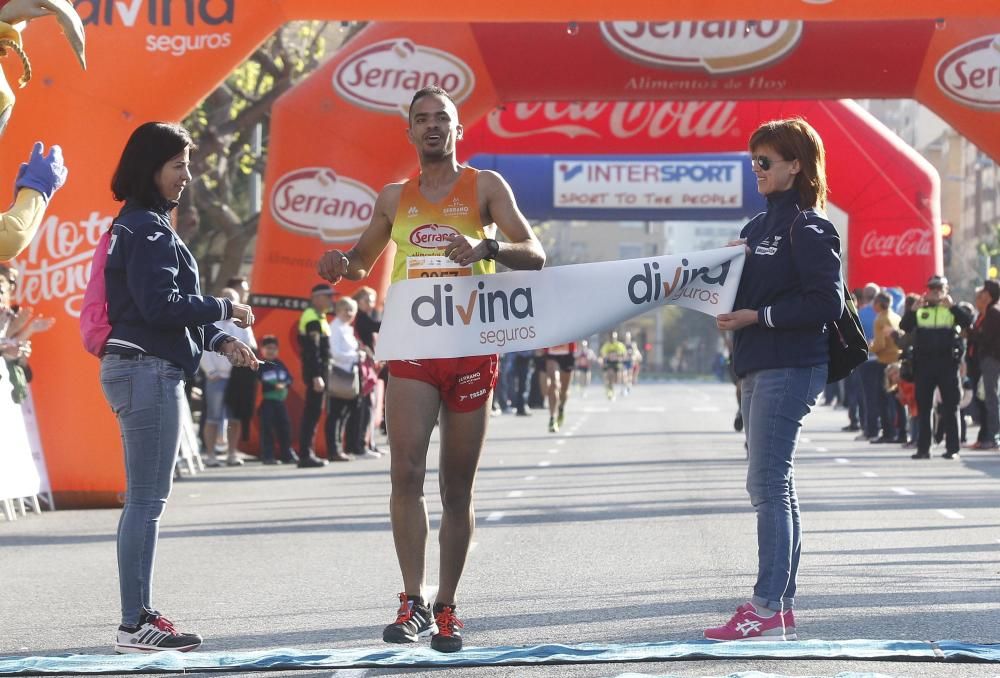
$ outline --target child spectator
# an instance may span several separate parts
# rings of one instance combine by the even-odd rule
[[[261,457],[264,464],[269,465],[298,462],[298,456],[291,446],[291,424],[285,402],[293,379],[285,364],[278,359],[279,345],[278,339],[273,335],[268,335],[262,338],[260,345],[263,360],[260,365],[258,375],[262,384],[263,398],[260,409]],[[281,459],[276,458],[274,451],[275,435],[278,443]]]

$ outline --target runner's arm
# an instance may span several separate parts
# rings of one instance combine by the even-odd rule
[[[510,187],[500,175],[491,171],[484,171],[480,173],[481,179],[480,190],[484,192],[489,216],[506,238],[508,242],[501,242],[496,261],[511,269],[522,270],[528,269],[538,270],[544,266],[546,258],[544,251],[527,220],[518,208]],[[485,243],[481,245],[485,250]]]
[[[401,191],[401,184],[389,184],[382,190],[376,200],[371,221],[354,246],[345,253],[338,250],[329,250],[319,260],[317,268],[319,276],[335,285],[342,278],[355,281],[364,280],[391,239],[392,224]]]

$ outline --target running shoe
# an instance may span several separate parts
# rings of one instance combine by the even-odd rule
[[[559,425],[554,417],[550,417],[549,421],[548,430],[551,433],[556,433],[559,429]]]
[[[455,606],[436,603],[434,607],[434,619],[437,629],[431,638],[431,648],[437,651],[447,653],[457,652],[462,649],[462,636],[460,630],[464,626],[455,613]]]
[[[786,641],[792,641],[797,640],[796,625],[794,615],[792,609],[786,609],[783,613],[784,637]]]
[[[706,629],[704,635],[706,639],[717,641],[735,641],[739,640],[756,641],[784,641],[783,617],[781,613],[776,613],[770,617],[763,617],[759,615],[752,603],[747,602],[737,608],[736,612],[730,620],[723,626]]]
[[[430,610],[425,604],[409,599],[405,593],[399,593],[399,599],[401,604],[395,622],[385,627],[383,634],[383,641],[390,643],[412,643],[423,637],[436,633],[438,629]]]
[[[565,416],[565,410],[564,405],[560,405],[558,409],[558,415],[556,421],[557,425],[561,428],[564,424]]]
[[[201,635],[179,632],[169,620],[156,612],[144,611],[140,617],[139,624],[135,627],[119,626],[116,637],[115,650],[118,654],[155,652],[169,650],[187,652],[197,649],[203,642]]]

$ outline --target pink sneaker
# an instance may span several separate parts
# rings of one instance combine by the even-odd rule
[[[759,641],[784,641],[783,615],[779,612],[770,617],[763,617],[757,614],[756,609],[751,602],[747,602],[740,606],[732,618],[724,626],[706,629],[704,633],[705,638],[709,640],[720,641],[754,640]]]
[[[788,641],[792,641],[797,640],[795,617],[794,619],[793,609],[788,609],[783,612],[784,637]]]

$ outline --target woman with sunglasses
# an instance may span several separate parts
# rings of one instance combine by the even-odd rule
[[[764,123],[750,136],[749,149],[759,192],[767,198],[767,210],[753,218],[741,231],[741,239],[733,244],[747,247],[747,257],[733,312],[717,316],[718,328],[734,332],[733,366],[741,384],[741,408],[748,448],[747,490],[757,515],[758,569],[753,594],[724,626],[707,629],[704,636],[711,640],[796,640],[793,608],[801,546],[799,507],[795,489],[793,462],[801,424],[825,386],[829,359],[827,325],[840,318],[843,309],[840,237],[823,211],[826,202],[825,153],[820,136],[802,119],[786,119]]]
[[[104,274],[111,331],[101,357],[100,378],[104,394],[119,423],[124,450],[126,479],[125,502],[118,526],[117,547],[122,623],[117,629],[115,647],[117,653],[139,653],[166,650],[191,651],[203,642],[198,634],[181,632],[152,606],[152,578],[159,523],[169,496],[180,439],[180,425],[185,379],[195,375],[204,351],[215,351],[229,358],[230,364],[257,369],[258,362],[250,348],[212,323],[231,318],[244,327],[253,324],[252,307],[226,299],[201,295],[197,262],[173,228],[171,214],[190,179],[190,152],[194,145],[188,132],[178,125],[152,122],[138,126],[127,142],[112,181],[113,198],[125,204],[114,221]]]

